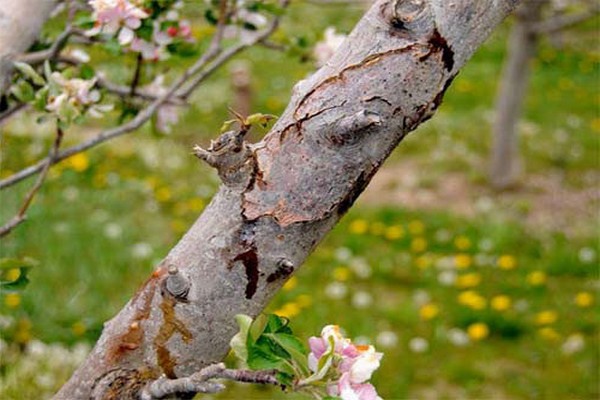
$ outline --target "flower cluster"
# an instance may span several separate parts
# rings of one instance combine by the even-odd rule
[[[99,105],[95,104],[100,100],[100,92],[94,88],[97,79],[86,80],[77,78],[69,79],[66,78],[58,72],[52,72],[49,77],[48,84],[48,95],[45,109],[55,114],[63,121],[72,121],[86,112],[93,117],[100,117],[103,113],[112,110],[112,105]]]
[[[344,400],[373,400],[380,399],[373,385],[368,383],[374,371],[379,368],[383,354],[375,351],[374,346],[356,345],[341,334],[338,326],[328,325],[323,328],[320,337],[313,337],[309,338],[310,353],[308,357],[308,366],[318,380],[329,376],[327,388],[328,395],[337,396]]]
[[[182,7],[182,2],[176,2],[171,10],[154,18],[151,10],[141,9],[143,1],[117,0],[88,0],[93,9],[92,17],[95,22],[95,27],[86,33],[90,36],[101,34],[116,35],[120,46],[129,46],[129,50],[140,53],[145,60],[157,60],[166,58],[168,54],[166,47],[178,40],[192,42],[192,32],[190,23],[185,20],[181,20],[177,9]]]

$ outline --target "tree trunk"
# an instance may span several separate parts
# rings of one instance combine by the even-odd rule
[[[517,4],[518,0],[455,1],[431,0],[379,0],[370,9],[328,64],[306,80],[296,84],[289,106],[266,137],[254,146],[241,143],[239,135],[228,131],[207,151],[199,149],[198,154],[216,167],[224,183],[204,212],[118,315],[105,324],[102,335],[89,356],[54,398],[59,399],[134,399],[143,385],[163,374],[170,378],[187,376],[205,366],[222,359],[228,351],[230,338],[236,331],[234,315],[241,313],[256,316],[349,208],[387,157],[405,135],[434,113],[453,77],[492,30]]]
[[[531,60],[535,56],[538,39],[538,35],[533,28],[540,18],[541,10],[546,0],[526,0],[516,13],[517,19],[512,29],[508,44],[508,54],[503,71],[498,94],[495,121],[492,128],[493,138],[490,171],[490,182],[495,189],[505,189],[515,184],[521,172],[521,161],[519,157],[518,142],[518,123],[522,113],[523,104],[528,86]]]

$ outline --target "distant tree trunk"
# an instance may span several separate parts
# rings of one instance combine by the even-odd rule
[[[522,167],[518,149],[518,123],[522,113],[523,105],[529,81],[531,62],[536,53],[539,34],[533,28],[540,18],[542,8],[548,0],[527,0],[516,10],[516,21],[512,29],[508,44],[508,54],[503,71],[500,83],[496,106],[496,114],[492,129],[493,135],[493,141],[491,158],[490,179],[492,186],[497,189],[505,189],[515,184],[520,176]]]
[[[379,0],[374,4],[330,61],[308,79],[297,84],[287,109],[264,139],[255,145],[244,144],[237,132],[227,132],[208,150],[200,149],[196,152],[217,169],[224,183],[201,216],[117,316],[105,324],[101,337],[88,357],[57,395],[55,399],[138,399],[141,387],[163,375],[169,378],[188,376],[206,365],[221,360],[228,352],[230,339],[236,331],[234,316],[239,313],[256,316],[350,207],[389,154],[407,134],[433,115],[454,76],[473,53],[519,1],[515,0]]]

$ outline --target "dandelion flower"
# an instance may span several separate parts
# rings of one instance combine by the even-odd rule
[[[551,310],[544,310],[546,311],[539,312],[535,317],[535,323],[538,325],[547,325],[552,324],[556,322],[558,318],[558,315],[555,311]]]
[[[543,285],[546,281],[546,274],[542,271],[533,271],[527,275],[527,281],[530,285],[534,286],[538,286]]]
[[[499,295],[492,298],[490,304],[492,309],[493,309],[497,311],[504,311],[510,308],[511,306],[511,300],[508,296],[504,295]]]
[[[484,323],[479,322],[469,325],[467,329],[467,333],[470,338],[475,341],[477,341],[485,339],[489,334],[489,330],[488,326]]]
[[[506,270],[511,270],[515,268],[517,264],[516,265],[516,260],[513,256],[509,255],[503,255],[498,258],[497,262],[497,266],[501,269]]]
[[[575,303],[578,307],[585,308],[589,307],[593,304],[594,298],[592,294],[588,292],[579,292],[575,297]]]
[[[430,303],[424,305],[420,308],[419,313],[422,319],[425,320],[430,320],[436,317],[439,313],[439,308],[437,305]]]

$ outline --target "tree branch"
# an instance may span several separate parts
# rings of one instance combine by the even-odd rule
[[[56,158],[52,160],[52,165],[71,156],[89,149],[114,138],[130,133],[142,126],[145,122],[149,120],[161,105],[179,99],[187,99],[197,87],[221,66],[246,48],[250,47],[272,34],[278,25],[279,17],[275,17],[268,27],[250,41],[239,43],[222,51],[220,45],[222,34],[217,33],[222,29],[218,29],[207,51],[171,85],[164,94],[154,99],[154,101],[141,111],[130,121],[118,127],[106,130],[88,140],[59,152]],[[49,159],[45,158],[30,166],[0,181],[0,190],[11,186],[42,170]],[[154,98],[153,96],[142,95],[141,97]],[[117,86],[112,88],[121,91]],[[189,82],[186,88],[182,87]]]
[[[591,18],[600,13],[600,6],[594,5],[587,10],[576,13],[561,14],[535,24],[531,27],[531,31],[540,34],[547,34],[570,28]]]
[[[148,384],[142,391],[140,397],[143,400],[152,400],[165,398],[170,395],[184,394],[209,393],[216,393],[223,390],[225,386],[215,382],[210,382],[210,380],[217,379],[225,379],[240,382],[275,385],[275,386],[282,386],[276,378],[277,370],[261,371],[241,370],[227,369],[223,363],[218,363],[204,368],[188,377],[176,379],[169,379],[163,376]]]
[[[453,78],[490,33],[517,4],[517,0],[456,0],[450,6],[444,0],[377,0],[329,62],[310,77],[296,85],[288,107],[262,141],[253,145],[229,146],[219,138],[206,158],[221,168],[219,175],[225,180],[218,192],[191,228],[158,266],[126,306],[104,326],[101,338],[87,358],[57,395],[55,399],[102,398],[137,398],[147,385],[163,375],[172,380],[191,376],[206,366],[222,360],[229,350],[229,341],[236,331],[234,316],[241,313],[255,317],[351,206],[390,153],[402,139],[435,112]],[[245,158],[220,153],[238,150]],[[176,271],[181,284],[174,286],[172,271]],[[175,286],[183,290],[168,291]]]
[[[57,155],[61,143],[63,138],[63,133],[61,129],[57,127],[56,137],[49,153],[48,159],[37,180],[26,196],[17,214],[13,218],[0,228],[0,238],[4,237],[12,231],[12,230],[25,221],[26,217],[26,213],[35,196],[45,181],[49,169]]]

